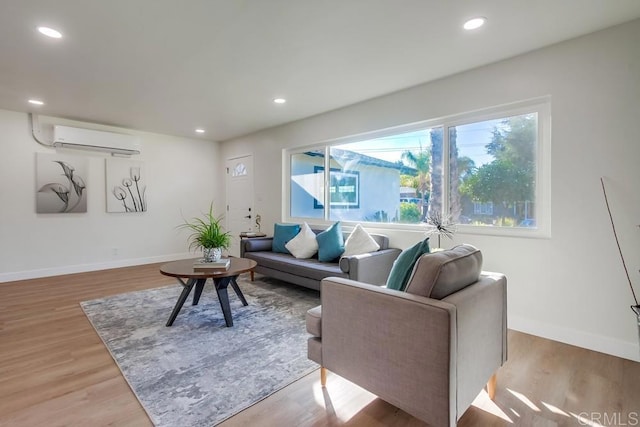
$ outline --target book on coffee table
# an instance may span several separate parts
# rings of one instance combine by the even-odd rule
[[[230,265],[230,260],[227,258],[222,258],[218,261],[206,262],[203,260],[198,260],[194,262],[193,266],[196,271],[200,270],[200,271],[204,270],[217,269],[228,269]]]

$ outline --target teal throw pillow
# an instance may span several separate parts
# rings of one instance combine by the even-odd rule
[[[326,230],[318,234],[316,237],[318,244],[318,260],[322,262],[331,262],[341,256],[344,251],[344,239],[340,222],[336,222]]]
[[[424,240],[417,243],[413,246],[402,251],[398,257],[394,262],[385,286],[389,289],[404,291],[406,287],[416,262],[424,254],[429,253],[429,245],[428,243],[429,237]]]
[[[275,252],[290,254],[290,251],[284,246],[299,233],[300,229],[300,225],[296,224],[282,224],[276,223],[274,226],[274,235],[272,243],[272,251]]]

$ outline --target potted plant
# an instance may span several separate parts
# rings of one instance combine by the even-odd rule
[[[223,249],[228,249],[230,245],[231,239],[230,233],[223,230],[222,222],[223,216],[216,217],[213,212],[213,204],[211,204],[208,213],[204,213],[204,218],[194,218],[190,221],[185,220],[184,223],[177,227],[187,229],[192,232],[188,238],[190,249],[202,249],[204,262],[217,262],[221,257]]]

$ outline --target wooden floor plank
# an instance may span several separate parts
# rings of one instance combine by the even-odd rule
[[[79,306],[81,301],[176,283],[172,279],[159,274],[159,264],[149,265],[5,283],[0,284],[0,425],[13,427],[110,425],[123,426],[150,426],[151,422]],[[577,417],[583,417],[581,423],[599,417],[602,424],[615,418],[619,425],[640,425],[640,364],[630,361],[509,330],[509,361],[498,373],[498,384],[495,401],[490,401],[484,390],[459,421],[459,426],[549,426],[580,425]],[[407,427],[424,426],[422,422],[329,371],[326,388],[320,387],[320,374],[317,370],[224,422],[221,426],[388,426]]]

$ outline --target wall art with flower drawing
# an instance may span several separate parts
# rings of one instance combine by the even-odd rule
[[[36,153],[36,213],[87,213],[87,188],[86,181],[88,173],[88,159],[84,157],[43,153]]]
[[[106,178],[107,212],[119,212],[124,213],[147,212],[146,187],[146,177],[144,171],[143,162],[124,159],[106,159]]]

